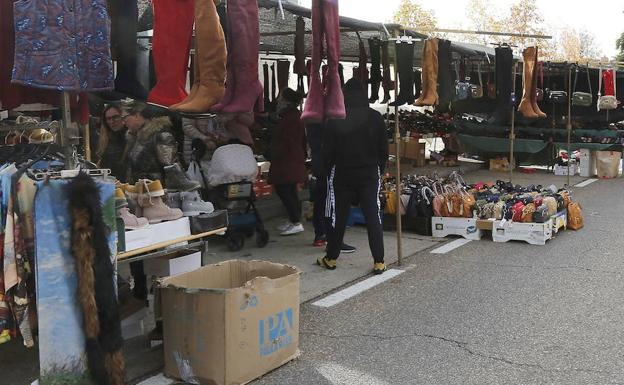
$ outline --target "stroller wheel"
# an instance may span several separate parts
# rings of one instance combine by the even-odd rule
[[[262,229],[263,230],[258,230],[256,234],[256,244],[259,248],[263,248],[264,247],[268,244],[269,238],[269,234],[266,230]]]
[[[229,250],[233,252],[241,250],[243,247],[245,242],[245,238],[244,234],[240,233],[232,233],[226,238],[226,242]]]

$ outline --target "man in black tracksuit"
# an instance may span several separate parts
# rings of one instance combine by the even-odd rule
[[[346,120],[329,120],[324,132],[323,149],[323,158],[326,175],[328,175],[328,193],[326,213],[333,230],[328,232],[328,243],[326,256],[316,261],[320,265],[331,270],[336,269],[336,260],[339,255],[352,202],[359,202],[367,223],[369,244],[374,261],[374,272],[379,275],[385,271],[384,256],[383,233],[379,195],[381,184],[381,176],[384,172],[388,157],[388,144],[385,124],[382,115],[369,107],[366,90],[360,81],[351,78],[343,88],[346,111]]]

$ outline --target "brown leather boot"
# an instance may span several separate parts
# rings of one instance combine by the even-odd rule
[[[195,52],[193,60],[193,72],[194,70],[193,83],[191,89],[188,95],[184,100],[169,107],[171,109],[175,110],[179,106],[189,102],[196,96],[199,87],[200,79],[199,69],[198,62],[198,58],[199,56],[197,47],[195,47]]]
[[[226,63],[227,55],[224,33],[220,23],[216,7],[220,0],[196,0],[195,7],[196,59],[199,78],[197,90],[191,99],[173,108],[179,111],[189,113],[205,113],[214,105],[218,103],[224,95],[225,89]]]
[[[517,110],[526,118],[535,119],[540,116],[534,111],[532,104],[532,97],[534,93],[533,82],[534,76],[533,76],[535,65],[535,47],[527,47],[523,52],[524,67],[523,72],[523,96]]]
[[[416,101],[413,105],[420,106],[433,106],[438,104],[438,94],[437,90],[438,82],[438,38],[433,38],[426,41],[423,50],[423,80],[421,96]]]
[[[538,57],[538,48],[536,45],[535,49],[535,53],[533,63],[534,63],[533,68],[533,74],[531,90],[531,105],[534,111],[538,116],[540,118],[546,118],[547,114],[542,111],[539,107],[537,103],[537,96],[536,92],[537,84],[537,77],[538,73],[537,69]]]

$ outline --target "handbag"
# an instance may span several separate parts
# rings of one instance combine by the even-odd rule
[[[597,108],[598,111],[604,110],[608,110],[617,109],[618,103],[615,92],[616,87],[614,83],[614,95],[601,95],[602,90],[603,70],[604,69],[600,68],[599,77],[599,86]],[[614,73],[613,80],[615,84],[616,81],[616,77]],[[610,71],[614,72],[611,68],[605,71]]]
[[[568,96],[567,92],[563,91],[559,91],[547,90],[548,95],[548,99],[551,103],[556,104],[563,104],[567,103]]]
[[[434,185],[435,196],[433,199],[432,203],[432,207],[434,212],[434,216],[439,217],[443,217],[444,212],[448,213],[448,210],[446,208],[446,198],[443,191],[438,191],[437,189],[438,185]]]
[[[548,215],[551,216],[556,214],[557,212],[557,201],[554,197],[550,196],[548,197],[544,197],[543,201],[543,205],[545,205],[548,209]]]
[[[524,223],[529,223],[533,222],[533,215],[536,211],[536,207],[534,203],[529,203],[523,208],[522,213],[521,221]]]
[[[468,99],[472,96],[471,85],[469,82],[470,78],[467,76],[464,82],[460,81],[459,65],[457,62],[455,67],[456,75],[456,86],[455,84],[456,92],[456,96],[457,100],[464,100]]]
[[[478,85],[471,85],[471,90],[473,99],[474,98],[479,98],[483,97],[483,86],[481,70],[481,65],[479,62],[477,66],[477,71],[479,83]]]
[[[512,221],[517,222],[522,222],[523,212],[525,205],[523,202],[519,201],[514,204],[511,208],[512,214]]]
[[[579,92],[575,91],[576,89],[579,70],[577,66],[575,73],[575,77],[572,98],[572,105],[576,106],[580,106],[587,107],[591,106],[593,101],[593,97],[591,88],[591,84],[589,72],[589,66],[587,69],[587,77],[589,88],[589,93],[585,92]]]
[[[540,205],[542,206],[538,206],[536,210],[533,214],[533,221],[536,223],[544,223],[548,221],[550,217],[549,213],[548,212],[548,207],[545,205]]]
[[[463,209],[462,207],[463,213],[463,217],[468,218],[472,218],[473,216],[473,211],[475,208],[476,201],[473,195],[465,191],[461,193]]]
[[[576,230],[581,229],[584,225],[584,221],[582,213],[581,207],[578,202],[574,202],[569,204],[568,208],[567,219],[567,228],[572,230]]]

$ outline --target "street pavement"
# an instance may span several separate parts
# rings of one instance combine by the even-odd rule
[[[432,254],[430,249],[419,252],[399,268],[406,271],[397,277],[332,307],[322,308],[306,302],[301,308],[301,357],[252,383],[256,385],[289,384],[341,385],[352,384],[605,384],[624,383],[624,262],[622,258],[624,214],[624,180],[598,180],[586,187],[574,189],[573,197],[583,205],[585,217],[585,229],[563,232],[544,246],[535,246],[514,242],[502,244],[489,240],[473,241],[445,254]]]

